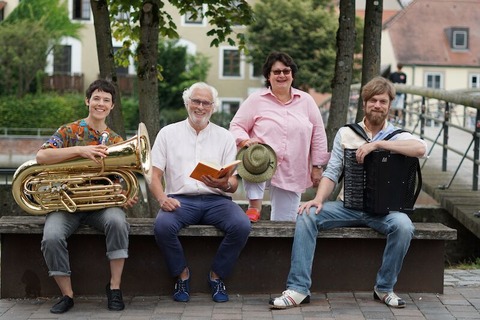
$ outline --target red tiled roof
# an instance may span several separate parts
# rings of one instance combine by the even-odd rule
[[[406,9],[400,12],[384,24],[384,29],[388,30],[393,46],[397,61],[409,65],[475,66],[479,67],[480,51],[480,5],[478,0],[415,0]],[[469,28],[469,49],[464,51],[453,51],[448,41],[445,30],[452,27]]]

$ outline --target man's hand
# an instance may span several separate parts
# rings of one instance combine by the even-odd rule
[[[181,205],[179,201],[177,199],[166,197],[165,199],[159,202],[160,203],[160,207],[162,211],[171,212],[180,207]]]
[[[228,174],[218,179],[216,179],[209,175],[206,175],[202,176],[202,182],[206,184],[209,187],[220,189],[220,190],[225,191],[228,189],[228,181],[231,175],[231,173]]]
[[[323,204],[323,203],[315,198],[315,199],[309,201],[305,203],[301,204],[298,210],[298,214],[300,215],[306,212],[306,214],[309,214],[310,212],[310,208],[312,207],[316,207],[315,214],[319,214],[320,210],[321,211]]]
[[[377,144],[374,142],[370,142],[372,143],[367,143],[359,147],[356,152],[356,159],[358,163],[364,163],[364,160],[367,155],[373,151],[377,149]]]

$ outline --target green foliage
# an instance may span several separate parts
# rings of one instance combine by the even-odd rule
[[[125,129],[128,130],[136,130],[138,127],[138,123],[140,122],[139,117],[139,103],[138,98],[131,97],[127,97],[123,96],[122,99],[122,112],[124,121]]]
[[[53,94],[33,95],[29,94],[20,99],[10,96],[0,97],[0,114],[3,114],[0,118],[0,127],[31,128],[58,128],[61,124],[71,122],[84,117],[88,116],[88,110],[85,105],[83,96],[76,94],[57,95]]]
[[[472,270],[476,269],[480,269],[480,258],[474,258],[476,259],[467,261],[457,264],[449,266],[449,268],[453,269]]]
[[[82,25],[71,22],[68,13],[67,1],[53,0],[22,0],[7,18],[1,24],[9,24],[21,21],[35,21],[40,22],[43,27],[48,31],[52,40],[57,40],[64,36],[79,38],[78,33]]]
[[[162,127],[167,125],[171,123],[173,123],[184,120],[186,119],[188,115],[185,107],[178,109],[165,109],[160,111],[160,122]]]
[[[305,90],[314,87],[317,91],[324,92],[330,91],[330,83],[333,78],[336,53],[336,34],[338,27],[338,16],[332,7],[321,6],[322,1],[304,0],[300,1],[278,0],[262,0],[254,6],[255,20],[248,28],[247,36],[248,50],[253,62],[257,65],[262,65],[267,55],[273,51],[280,51],[288,53],[295,61],[299,69],[294,85]]]
[[[15,94],[20,97],[28,92],[35,91],[35,86],[39,86],[46,63],[46,58],[50,49],[64,36],[78,37],[78,32],[82,25],[70,22],[66,2],[57,0],[23,0],[4,21],[0,23],[0,43],[2,43],[2,50],[0,50],[0,95]]]
[[[201,54],[194,56],[187,53],[187,48],[183,46],[178,45],[178,41],[159,41],[159,48],[158,63],[163,66],[162,71],[162,76],[163,80],[158,82],[158,89],[160,109],[179,109],[184,108],[182,96],[183,90],[198,81],[205,81],[210,65],[207,58]]]
[[[135,56],[131,43],[138,43],[141,29],[139,25],[141,11],[144,5],[151,4],[154,9],[158,7],[159,19],[158,23],[160,36],[169,39],[178,39],[177,27],[172,17],[165,8],[165,4],[169,3],[179,10],[179,14],[191,14],[196,12],[199,6],[206,5],[205,16],[212,27],[207,34],[212,37],[211,46],[218,46],[222,43],[237,44],[241,50],[245,45],[244,34],[233,29],[232,26],[239,25],[249,25],[253,19],[253,12],[251,6],[244,0],[235,1],[229,0],[208,0],[204,1],[194,0],[172,0],[166,1],[154,0],[150,1],[134,0],[108,0],[109,9],[112,26],[112,32],[115,39],[123,42],[123,49],[117,52],[118,61],[128,61],[128,56]],[[123,19],[116,19],[119,14],[129,18]]]
[[[2,43],[2,50],[0,50],[0,95],[7,95],[14,94],[21,96],[29,91],[32,82],[38,74],[44,70],[46,63],[46,58],[48,47],[48,42],[50,38],[48,31],[44,28],[41,22],[25,20],[9,24],[0,24],[0,43]]]

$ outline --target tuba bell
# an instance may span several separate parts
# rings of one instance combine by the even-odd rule
[[[42,215],[55,210],[65,210],[69,212],[95,210],[115,206],[122,206],[130,199],[136,196],[139,189],[139,184],[135,172],[141,173],[150,184],[152,174],[149,136],[144,124],[140,122],[137,135],[127,140],[107,147],[108,155],[99,163],[89,159],[79,158],[59,163],[46,165],[40,164],[33,160],[23,163],[15,172],[12,182],[12,191],[14,199],[21,208],[29,214]]]

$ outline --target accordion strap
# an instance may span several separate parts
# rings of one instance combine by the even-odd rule
[[[362,127],[357,123],[350,123],[352,124],[347,124],[344,126],[348,127],[363,138],[368,142],[371,142],[371,140],[367,135]],[[396,129],[385,137],[383,140],[389,140],[396,135],[404,132],[408,132],[408,131],[401,129]]]

